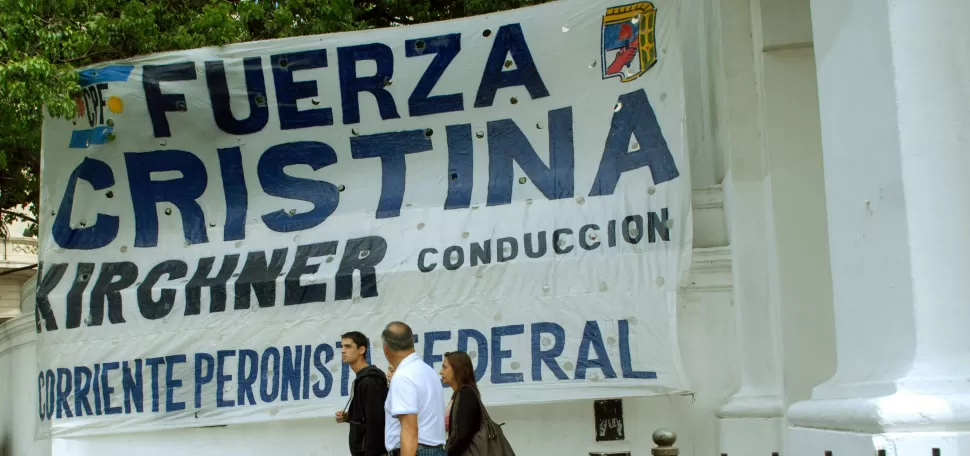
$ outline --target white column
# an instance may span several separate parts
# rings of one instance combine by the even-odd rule
[[[838,370],[833,378],[815,389],[811,400],[792,405],[788,416],[793,426],[876,434],[918,431],[970,432],[970,162],[970,27],[970,3],[965,0],[811,0],[818,79],[837,346]],[[834,440],[819,439],[822,434],[793,429],[792,450],[797,454],[812,454]],[[960,438],[947,440],[951,444],[968,445]],[[970,446],[957,447],[964,455]]]
[[[720,86],[725,132],[721,138],[721,146],[728,148],[730,170],[725,182],[727,223],[732,251],[733,289],[736,326],[739,348],[741,385],[739,391],[728,399],[717,413],[719,417],[755,418],[782,417],[780,387],[777,370],[775,322],[776,316],[770,295],[768,232],[766,166],[761,135],[762,118],[756,82],[755,50],[752,44],[750,11],[747,0],[729,1],[714,5],[722,26],[721,70],[723,78]]]
[[[718,110],[719,147],[725,149],[730,170],[724,181],[725,205],[732,254],[733,296],[739,383],[737,391],[725,400],[716,411],[719,429],[718,453],[737,454],[769,454],[780,449],[780,423],[783,408],[777,355],[776,312],[772,301],[769,268],[769,226],[765,152],[762,131],[763,120],[758,90],[758,74],[760,45],[752,35],[752,6],[748,0],[723,0],[712,3],[711,19],[713,39],[712,52]]]
[[[0,454],[19,456],[51,456],[51,440],[37,439],[39,422],[38,413],[38,394],[36,348],[36,335],[33,311],[35,280],[31,279],[24,285],[21,295],[21,307],[24,311],[24,315],[19,316],[0,325]]]

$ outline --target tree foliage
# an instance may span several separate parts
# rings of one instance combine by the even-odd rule
[[[37,225],[31,214],[38,214],[40,169],[41,131],[45,108],[54,117],[73,117],[77,111],[72,95],[79,90],[76,68],[139,55],[248,41],[405,25],[463,17],[542,3],[548,0],[140,0],[0,0],[0,170],[0,213],[5,224],[17,219],[32,222],[25,235],[37,234]],[[5,236],[4,224],[0,224],[0,235]]]

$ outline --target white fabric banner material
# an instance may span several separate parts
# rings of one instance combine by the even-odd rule
[[[39,418],[54,437],[328,416],[344,407],[353,375],[340,360],[340,334],[357,329],[372,338],[371,361],[386,371],[379,335],[386,324],[399,319],[415,329],[417,354],[438,369],[444,352],[463,349],[473,358],[486,404],[512,404],[679,393],[688,389],[678,350],[676,319],[678,288],[686,278],[692,239],[682,71],[676,0],[623,3],[584,0],[559,2],[492,15],[424,25],[259,42],[148,56],[83,70],[78,118],[46,121],[43,134],[41,267],[37,298]]]

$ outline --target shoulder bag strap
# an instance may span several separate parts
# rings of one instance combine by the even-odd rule
[[[496,434],[494,427],[495,425],[493,421],[492,421],[482,400],[480,394],[477,390],[473,389],[477,400],[481,410],[482,420],[484,425],[487,426],[489,439],[495,438]]]

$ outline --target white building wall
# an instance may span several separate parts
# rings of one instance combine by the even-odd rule
[[[12,236],[5,239],[0,239],[0,273],[6,273],[0,276],[0,323],[20,315],[20,295],[23,284],[36,273],[33,269],[26,269],[36,264],[37,258],[37,238],[16,237]],[[10,234],[19,234],[25,228],[21,225],[18,232],[8,226]]]
[[[49,442],[34,442],[37,420],[33,419],[38,402],[36,376],[35,329],[32,311],[34,294],[35,280],[31,279],[25,284],[21,298],[24,307],[29,313],[14,319],[0,326],[0,456],[45,456],[51,454]]]

